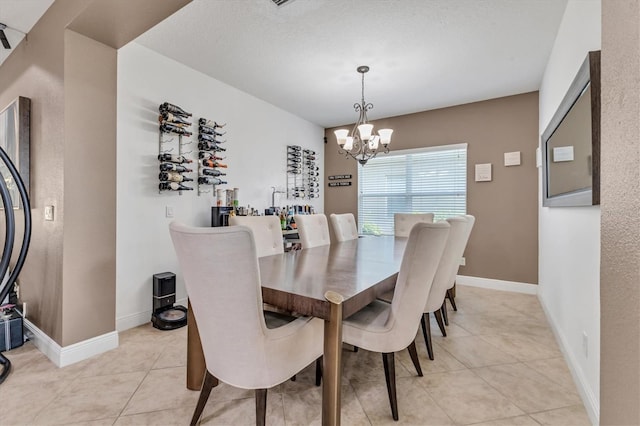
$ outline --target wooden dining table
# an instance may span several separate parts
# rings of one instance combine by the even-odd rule
[[[303,315],[324,319],[323,393],[322,404],[322,425],[339,425],[341,405],[342,339],[342,320],[363,308],[378,297],[394,288],[407,239],[388,236],[366,236],[354,240],[339,242],[328,245],[263,257],[259,261],[263,301],[273,306]],[[187,388],[194,390],[200,390],[206,367],[195,320],[189,308],[189,318],[187,360]]]

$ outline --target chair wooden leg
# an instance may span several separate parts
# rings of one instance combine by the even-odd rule
[[[436,319],[438,325],[443,336],[446,337],[446,331],[441,313],[441,311],[439,309],[433,312],[433,313]]]
[[[265,426],[266,420],[266,415],[267,393],[267,389],[255,389],[256,409],[256,426]]]
[[[411,359],[417,372],[418,376],[422,377],[424,375],[423,374],[419,360],[415,343],[415,338],[414,341],[409,345],[407,349],[408,349]]]
[[[451,289],[448,289],[447,292],[447,298],[449,298],[451,304],[454,311],[457,311],[457,307],[455,302],[455,298]]]
[[[443,299],[443,303],[440,309],[442,313],[442,316],[444,320],[445,325],[449,325],[448,315],[446,301],[446,297],[444,301]]]
[[[429,315],[428,313],[424,313],[421,319],[422,330],[428,354],[430,360],[434,360],[434,356],[433,351],[431,339],[431,332],[430,328]]]
[[[358,352],[358,347],[356,346],[353,347],[353,352],[356,353]]]
[[[202,387],[200,394],[190,425],[195,426],[199,420],[205,406],[212,390],[219,383],[217,378],[216,378],[210,373],[206,371]]]
[[[321,384],[323,371],[322,370],[323,357],[321,355],[316,361],[316,386],[320,386]]]
[[[383,353],[382,355],[386,382],[389,398],[392,414],[393,419],[396,421],[400,418],[398,417],[397,398],[396,389],[395,372],[395,368],[394,353],[392,352],[390,353]]]
[[[294,375],[289,379],[294,382],[295,382],[297,378],[297,377],[298,376]]]

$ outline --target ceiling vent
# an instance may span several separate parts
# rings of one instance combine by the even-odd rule
[[[285,4],[293,2],[295,0],[271,0],[275,5],[279,7],[285,5]]]

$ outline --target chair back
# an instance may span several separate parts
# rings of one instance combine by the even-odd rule
[[[397,237],[408,237],[410,233],[412,228],[416,223],[422,222],[433,223],[434,213],[421,213],[417,214],[403,213],[394,213],[394,235]]]
[[[259,269],[255,243],[251,229],[239,226],[195,228],[172,222],[170,226],[170,232],[189,298],[198,327],[207,368],[210,373],[221,380],[234,386],[251,388],[251,384],[256,380],[261,368],[266,368],[264,356],[265,336],[267,332],[263,311]]]
[[[396,328],[393,339],[396,346],[404,348],[409,345],[416,336],[425,304],[448,237],[450,225],[446,222],[438,222],[436,223],[417,223],[411,230],[406,246],[397,280],[391,307],[391,312],[387,321],[387,326]]]
[[[475,217],[471,215],[465,215],[463,216],[467,221],[467,225],[464,238],[464,244],[460,257],[461,259],[463,255],[470,237],[470,235],[475,223]],[[456,278],[459,268],[459,262],[457,267],[456,267],[452,281],[449,286],[448,289],[452,288],[455,284]]]
[[[328,225],[326,216],[323,214],[314,214],[312,215],[294,215],[294,219],[297,227],[301,243],[303,249],[330,244],[330,239]]]
[[[229,226],[245,226],[251,229],[253,233],[258,257],[268,256],[269,255],[280,254],[284,252],[283,242],[283,238],[280,221],[278,217],[274,215],[267,216],[233,216],[229,217]]]
[[[336,240],[340,242],[349,240],[358,239],[358,234],[356,222],[353,213],[347,213],[343,214],[330,214],[330,220],[332,227]]]
[[[461,258],[465,248],[468,226],[468,221],[463,215],[446,219],[450,226],[449,236],[429,293],[425,307],[424,312],[433,312],[440,309],[446,295],[447,289],[453,286]]]

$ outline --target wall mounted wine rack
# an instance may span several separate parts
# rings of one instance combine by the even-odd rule
[[[221,130],[227,124],[218,124],[217,122],[204,118],[200,118],[198,122],[198,147],[199,151],[198,158],[198,179],[197,186],[199,195],[210,192],[215,198],[215,186],[228,183],[222,179],[226,174],[227,163],[221,163],[227,157],[224,155],[226,148],[219,146],[227,141],[219,139],[227,133]],[[212,190],[203,190],[202,187],[212,185]]]
[[[319,197],[320,184],[319,183],[319,168],[316,164],[316,154],[313,150],[305,149],[298,145],[287,145],[287,198],[306,199],[310,199]]]
[[[185,151],[184,147],[192,143],[192,141],[182,140],[193,135],[189,129],[192,123],[188,120],[192,115],[176,105],[166,102],[159,106],[159,151],[158,156],[159,164],[159,193],[176,191],[181,195],[183,190],[193,190],[193,187],[186,186],[184,182],[189,182],[195,180],[185,174],[194,171],[185,165],[192,163],[192,160],[184,156],[192,151]],[[177,147],[177,152],[173,150]],[[177,145],[175,140],[177,137]]]

